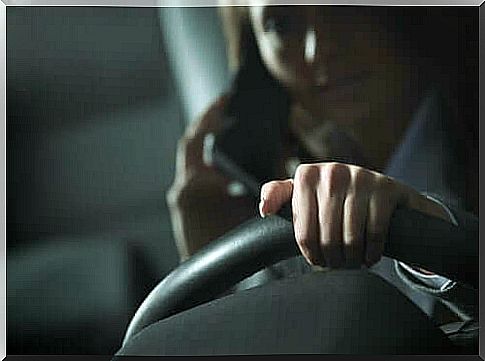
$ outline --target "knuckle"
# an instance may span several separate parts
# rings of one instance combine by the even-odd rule
[[[194,179],[195,177],[188,176],[182,178],[180,177],[175,179],[173,183],[167,191],[165,197],[167,204],[170,208],[182,208],[186,207],[191,198],[193,198],[194,192],[193,187]]]
[[[197,143],[195,138],[191,136],[185,135],[178,140],[177,145],[178,152],[185,155],[193,154],[196,150]]]
[[[317,165],[309,164],[302,164],[297,167],[295,174],[295,181],[300,184],[313,184],[318,180],[319,176],[319,168]]]
[[[175,207],[179,206],[182,202],[183,190],[182,188],[176,185],[172,185],[166,193],[165,196],[167,204],[170,207]]]
[[[185,136],[180,137],[178,141],[177,142],[177,149],[178,147],[179,151],[181,150],[185,150],[186,147],[188,142],[189,142],[189,138],[188,137],[184,135]]]
[[[343,188],[347,187],[350,179],[350,171],[347,165],[339,163],[330,163],[325,166],[323,171],[325,180],[326,188],[329,193],[333,193]]]
[[[364,169],[359,167],[354,170],[353,175],[353,184],[355,189],[360,190],[369,186],[370,180],[370,174]]]

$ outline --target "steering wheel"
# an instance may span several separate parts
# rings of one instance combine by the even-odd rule
[[[292,223],[285,217],[274,215],[263,219],[258,217],[248,221],[204,248],[180,265],[156,286],[138,309],[127,330],[123,343],[123,346],[143,329],[156,322],[216,298],[232,286],[260,270],[285,259],[298,255],[299,251],[294,238]],[[447,277],[478,287],[478,241],[478,229],[455,226],[448,222],[408,209],[396,209],[391,219],[388,240],[385,246],[384,255],[411,264],[417,265]]]

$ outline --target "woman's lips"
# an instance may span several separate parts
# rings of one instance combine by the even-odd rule
[[[356,73],[347,75],[331,77],[325,84],[319,85],[314,86],[315,91],[321,94],[331,93],[335,92],[343,91],[348,88],[352,88],[361,84],[370,77],[371,73],[368,71],[363,71]]]
[[[371,75],[371,72],[360,72],[355,74],[331,78],[323,85],[314,86],[312,90],[314,98],[326,105],[333,103],[339,103],[343,102],[348,103],[357,101],[356,94],[360,93],[360,88]]]

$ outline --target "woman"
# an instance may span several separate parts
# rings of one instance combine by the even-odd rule
[[[179,144],[175,182],[167,195],[180,257],[184,260],[208,243],[258,212],[262,216],[278,212],[285,203],[291,203],[296,241],[308,265],[338,268],[367,266],[400,289],[440,325],[466,325],[477,316],[475,293],[444,277],[388,259],[380,262],[392,213],[398,207],[407,207],[462,227],[467,224],[477,224],[478,202],[477,61],[476,16],[466,10],[453,8],[313,7],[258,6],[249,8],[222,8],[231,64],[237,71],[234,88],[212,105],[201,118],[190,126]],[[261,126],[261,138],[278,137],[281,147],[279,155],[267,168],[266,179],[274,179],[262,186],[258,208],[253,198],[242,192],[235,192],[232,181],[204,158],[204,142],[208,134],[221,132],[228,117],[238,117],[257,124],[259,114],[271,110],[282,125],[279,133]],[[274,277],[308,271],[309,267],[292,260],[285,264]],[[474,275],[469,283],[476,288],[479,280]],[[247,153],[255,143],[249,138]]]
[[[233,67],[243,68],[245,89],[280,88],[288,96],[287,132],[283,134],[284,152],[274,166],[276,179],[294,178],[267,183],[262,189],[259,209],[261,216],[277,212],[284,203],[292,201],[296,239],[304,256],[310,264],[336,268],[347,266],[372,265],[380,259],[391,214],[397,206],[408,207],[451,222],[452,217],[444,204],[382,173],[409,127],[414,114],[432,87],[444,93],[452,111],[459,109],[462,116],[458,134],[472,147],[458,161],[465,166],[468,192],[460,204],[474,211],[478,209],[476,194],[477,166],[473,146],[477,144],[469,130],[476,124],[462,101],[468,99],[458,84],[469,90],[469,73],[473,75],[474,68],[460,66],[468,48],[458,42],[462,23],[456,20],[452,12],[443,10],[437,17],[427,16],[429,10],[406,8],[322,7],[288,7],[260,6],[248,8],[221,8],[229,45],[229,55]],[[202,159],[205,135],[221,131],[225,114],[234,112],[233,95],[227,95],[220,98],[197,122],[193,123],[179,143],[176,177],[168,196],[178,249],[182,260],[255,213],[254,200],[244,195],[232,195],[230,189],[231,181]],[[447,39],[446,48],[436,43],[435,39]],[[441,25],[445,20],[449,31],[445,34]],[[303,160],[313,163],[296,165]]]

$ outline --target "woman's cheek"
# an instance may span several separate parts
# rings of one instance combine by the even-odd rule
[[[295,88],[307,83],[306,78],[306,73],[308,72],[302,58],[299,57],[297,49],[294,49],[290,46],[279,39],[274,39],[270,36],[266,36],[259,39],[259,40],[262,59],[272,76],[285,86],[289,88]]]

